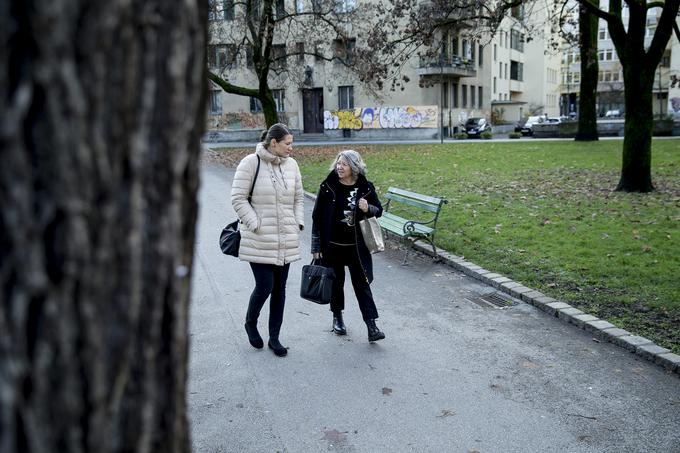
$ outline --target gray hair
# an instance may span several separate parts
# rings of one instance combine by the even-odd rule
[[[331,172],[335,170],[337,162],[342,158],[346,161],[352,171],[353,175],[366,175],[366,165],[363,160],[361,156],[357,151],[351,150],[345,150],[340,152],[339,152],[330,167]]]

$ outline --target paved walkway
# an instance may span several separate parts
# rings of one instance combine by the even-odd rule
[[[519,300],[512,308],[498,309],[479,299],[497,290],[420,254],[409,257],[409,266],[400,266],[404,251],[392,247],[374,258],[376,280],[373,289],[381,316],[378,322],[388,339],[370,345],[349,282],[346,315],[349,336],[339,337],[330,332],[329,310],[298,298],[301,265],[308,260],[291,264],[282,342],[290,348],[288,358],[276,358],[271,351],[251,348],[242,326],[253,281],[248,264],[221,254],[216,241],[221,227],[235,216],[228,202],[233,171],[217,164],[205,164],[202,170],[201,205],[193,280],[189,404],[195,452],[466,452],[680,452],[680,378],[611,343],[594,341],[591,333],[578,329]],[[309,228],[303,235],[303,251],[309,251]],[[266,332],[266,309],[261,319],[261,332]],[[309,224],[312,202],[305,205]]]

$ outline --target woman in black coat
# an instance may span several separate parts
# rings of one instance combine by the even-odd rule
[[[350,149],[339,153],[331,166],[331,172],[320,186],[313,212],[312,241],[312,253],[315,259],[321,259],[325,266],[332,267],[336,275],[330,304],[333,315],[333,331],[339,335],[346,335],[346,327],[343,320],[345,267],[349,269],[350,276],[363,318],[367,326],[369,342],[385,339],[384,333],[379,330],[374,321],[379,317],[370,287],[373,277],[371,254],[367,248],[358,225],[359,221],[368,217],[380,217],[383,210],[374,186],[365,176],[366,167],[359,153]]]

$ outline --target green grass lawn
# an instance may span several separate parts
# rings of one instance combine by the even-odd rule
[[[367,162],[369,178],[382,194],[391,186],[446,198],[449,202],[441,212],[436,240],[438,246],[475,263],[586,311],[680,353],[680,162],[680,140],[654,140],[653,145],[653,180],[657,191],[649,194],[630,194],[611,191],[619,181],[622,141],[606,141],[591,143],[526,141],[514,143],[447,144],[443,145],[357,146]],[[306,191],[314,192],[328,171],[328,165],[339,148],[297,147],[294,154],[300,164]]]

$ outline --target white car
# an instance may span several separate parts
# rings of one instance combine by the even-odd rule
[[[529,116],[525,124],[521,127],[520,131],[522,135],[533,135],[533,124],[539,124],[544,122],[545,118],[544,116]]]

